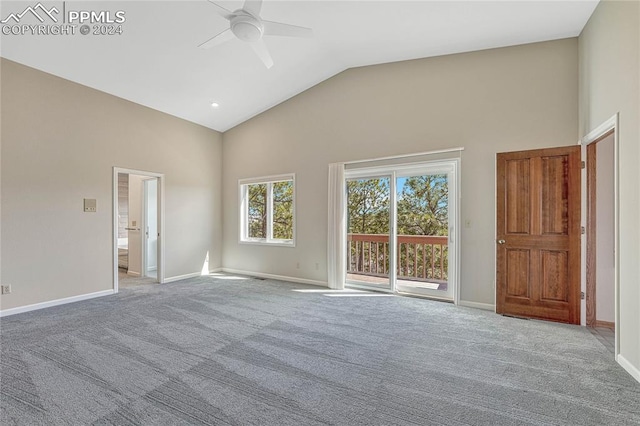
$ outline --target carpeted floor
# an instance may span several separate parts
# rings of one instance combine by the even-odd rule
[[[502,317],[492,313],[427,300],[350,291],[339,293],[302,285],[219,275],[160,285],[146,285],[122,289],[120,294],[1,319],[0,423],[28,425],[55,424],[173,425],[200,424],[247,425],[428,425],[433,424],[456,425],[621,425],[640,424],[640,385],[613,361],[611,353],[588,331],[580,327]]]
[[[123,269],[119,268],[118,271],[118,284],[119,290],[130,287],[151,284],[158,284],[157,279],[150,277],[146,277],[132,276],[127,274]]]

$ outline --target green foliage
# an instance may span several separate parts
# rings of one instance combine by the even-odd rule
[[[406,178],[397,202],[398,210],[397,217],[398,235],[420,235],[443,236],[448,235],[448,188],[446,175],[426,175]]]
[[[272,230],[274,239],[293,239],[293,181],[272,182],[273,226]],[[248,185],[248,214],[249,238],[266,239],[268,230],[267,223],[267,210],[269,201],[268,192],[268,183]]]
[[[249,231],[248,236],[251,238],[266,238],[267,234],[267,184],[253,184],[248,186],[248,196],[249,200],[248,205],[248,219]]]
[[[348,203],[348,233],[374,234],[384,234],[389,232],[389,199],[390,191],[388,178],[378,178],[376,179],[369,179],[351,180],[347,181]]]
[[[397,228],[399,236],[409,235],[448,236],[448,184],[446,175],[425,175],[398,179],[397,198]],[[388,178],[347,180],[348,206],[348,234],[389,234],[390,183]],[[428,244],[415,244],[401,243],[397,249],[398,262],[397,271],[399,277],[446,280],[448,268],[448,247]],[[389,251],[388,242],[352,242],[349,246],[349,271],[369,275],[388,276],[389,261],[388,256]]]
[[[273,238],[278,239],[293,239],[293,181],[273,182]]]
[[[399,235],[420,235],[443,236],[448,235],[448,188],[446,175],[426,175],[409,177],[405,181],[398,196],[397,205],[397,222]],[[347,180],[348,206],[348,232],[363,234],[387,234],[389,230],[389,178],[384,178]]]

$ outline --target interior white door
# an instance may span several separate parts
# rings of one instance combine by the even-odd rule
[[[145,177],[140,175],[129,174],[129,197],[128,236],[128,274],[135,276],[144,276],[144,264],[143,259],[144,241],[142,233],[144,216],[144,198],[143,196],[144,188],[143,184]]]
[[[158,238],[158,191],[157,178],[144,180],[144,224],[145,228],[144,239],[144,272],[145,276],[157,278]]]

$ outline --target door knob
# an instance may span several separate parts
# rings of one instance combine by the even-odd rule
[[[506,243],[506,241],[502,239],[498,240],[497,239],[497,243],[502,245]]]

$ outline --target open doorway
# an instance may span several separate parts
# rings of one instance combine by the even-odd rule
[[[583,290],[586,296],[583,302],[584,314],[582,321],[606,348],[613,352],[616,362],[620,353],[620,313],[619,238],[620,234],[619,209],[620,204],[619,187],[619,141],[618,136],[619,114],[617,113],[581,139],[583,158],[586,158],[586,166],[583,171],[583,219],[586,226],[583,260]],[[613,316],[611,316],[611,305],[613,305]]]
[[[615,248],[615,132],[611,130],[586,146],[587,160],[587,261],[586,270],[587,308],[586,323],[592,330],[596,336],[611,352],[615,353]]]
[[[163,248],[161,243],[162,227],[162,198],[163,178],[161,174],[126,169],[114,168],[114,290],[118,292],[118,288],[158,283],[163,282],[162,261]]]

